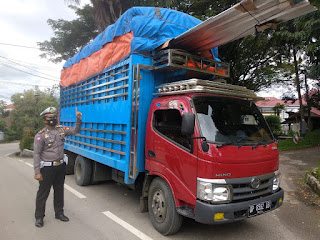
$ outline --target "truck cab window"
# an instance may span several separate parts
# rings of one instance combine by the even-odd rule
[[[224,143],[247,145],[265,144],[275,141],[262,115],[257,108],[254,103],[245,100],[207,96],[198,96],[193,99],[197,115],[198,122],[202,136],[206,138],[208,142],[226,144]]]
[[[165,110],[158,110],[154,112],[153,125],[154,129],[156,129],[160,134],[174,142],[188,149],[191,149],[191,141],[189,137],[187,136],[182,135],[181,130],[182,117],[179,111],[175,109],[169,109]]]

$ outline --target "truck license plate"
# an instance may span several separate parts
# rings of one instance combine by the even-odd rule
[[[268,201],[252,205],[249,206],[248,215],[248,217],[251,217],[262,214],[271,210],[271,200]]]

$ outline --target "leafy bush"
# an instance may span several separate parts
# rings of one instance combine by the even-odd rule
[[[318,129],[311,132],[307,132],[306,136],[302,139],[303,138],[300,138],[298,144],[293,143],[293,139],[289,139],[281,140],[279,141],[278,146],[279,151],[295,149],[298,149],[308,147],[319,146],[320,144],[320,129]]]
[[[18,137],[17,133],[10,128],[9,128],[7,133],[5,135],[5,141],[9,142],[15,140],[19,139],[18,138]]]
[[[296,135],[294,134],[299,135],[298,133],[290,129],[290,131],[289,129],[287,135],[289,136],[293,136]]]
[[[265,118],[274,136],[276,137],[280,135],[281,135],[282,130],[281,125],[280,117],[275,115],[268,115],[270,116],[266,116]]]
[[[5,134],[8,130],[7,124],[5,120],[1,119],[0,120],[0,131],[5,132]]]
[[[33,146],[34,140],[33,134],[30,132],[25,132],[23,135],[19,145],[20,150],[26,149],[33,150]]]

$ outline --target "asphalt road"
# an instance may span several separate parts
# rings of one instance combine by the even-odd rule
[[[300,179],[305,169],[318,164],[308,160],[306,155],[310,154],[309,150],[299,155],[298,152],[281,154],[280,163],[280,169],[283,173],[282,185],[285,190],[285,200],[283,206],[272,212],[236,223],[221,225],[205,225],[197,223],[190,219],[185,219],[182,227],[178,233],[172,236],[165,237],[158,233],[152,226],[147,213],[139,213],[139,193],[111,181],[101,184],[82,187],[76,185],[72,176],[66,176],[65,203],[65,213],[71,220],[66,223],[54,219],[52,191],[47,202],[46,215],[43,228],[35,228],[34,223],[34,215],[35,197],[38,186],[37,181],[33,179],[32,158],[21,158],[9,156],[9,154],[18,151],[18,143],[0,144],[0,197],[0,240],[7,240],[12,239],[62,240],[66,239],[71,240],[75,239],[79,240],[122,239],[130,240],[139,239],[202,239],[262,239],[289,239],[319,239],[320,233],[320,215],[316,196],[306,188],[296,183],[301,183]],[[320,158],[320,148],[311,151],[311,158],[314,156]]]

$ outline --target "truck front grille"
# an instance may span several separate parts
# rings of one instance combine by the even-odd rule
[[[233,197],[232,202],[239,202],[251,200],[266,196],[272,193],[272,187],[273,183],[274,173],[252,177],[244,178],[230,179],[226,179],[227,184],[228,184],[233,187],[232,188]],[[256,178],[260,180],[260,184],[258,188],[253,188],[251,183],[253,178]]]

